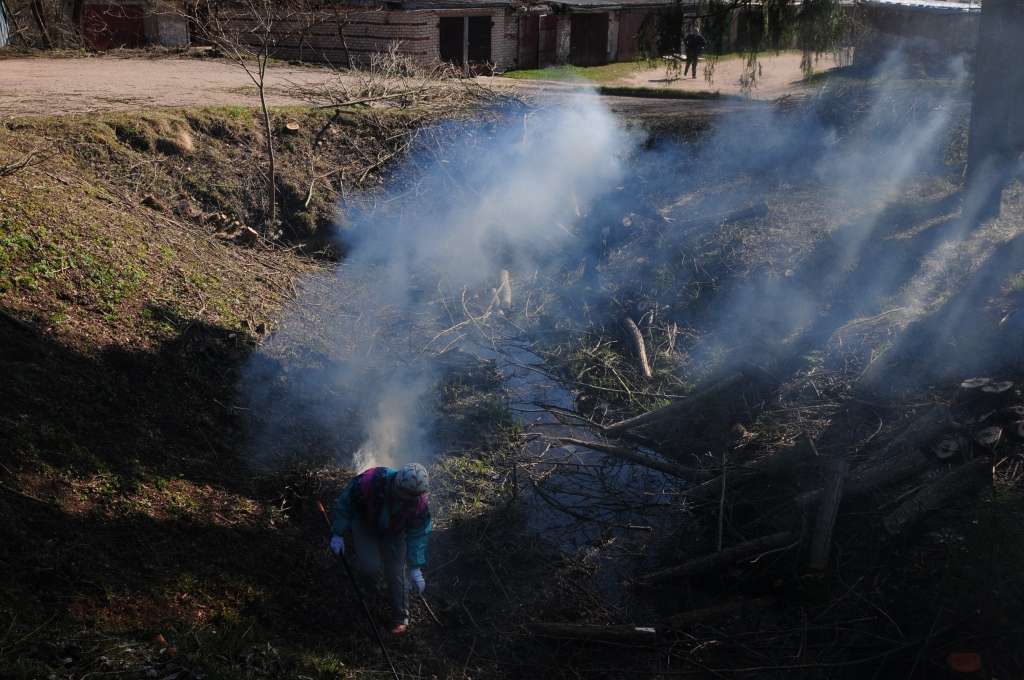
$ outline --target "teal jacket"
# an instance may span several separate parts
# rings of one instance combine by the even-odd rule
[[[370,531],[380,536],[405,533],[407,562],[410,568],[421,568],[426,562],[427,540],[432,528],[432,523],[427,496],[423,495],[410,501],[399,498],[392,492],[392,483],[398,471],[385,467],[369,468],[349,481],[336,500],[332,512],[332,529],[335,534],[340,535],[347,530],[355,519],[361,520]]]

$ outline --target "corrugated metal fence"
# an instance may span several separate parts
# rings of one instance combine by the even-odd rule
[[[9,19],[7,9],[3,1],[4,0],[0,0],[0,47],[4,47],[8,45],[10,37]]]

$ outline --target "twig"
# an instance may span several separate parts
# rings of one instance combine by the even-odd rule
[[[718,534],[717,539],[716,552],[721,552],[723,544],[724,524],[725,501],[726,495],[726,475],[727,471],[726,464],[727,453],[723,450],[722,457],[721,492],[720,497],[718,517]]]
[[[703,469],[684,466],[670,462],[657,460],[649,456],[634,452],[623,447],[591,441],[586,441],[571,437],[558,437],[557,440],[562,443],[591,449],[609,455],[683,479],[707,479],[713,475],[709,471]]]
[[[419,93],[430,89],[430,86],[424,86],[416,89],[384,94],[379,96],[367,97],[329,104],[319,105],[314,108],[321,109],[338,108],[392,99]]]

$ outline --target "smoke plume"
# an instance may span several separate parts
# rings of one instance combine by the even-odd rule
[[[699,141],[648,140],[624,127],[596,96],[579,95],[547,108],[510,107],[474,121],[449,122],[421,132],[414,151],[389,180],[386,191],[359,207],[347,206],[348,223],[339,231],[348,255],[335,272],[309,281],[279,328],[247,369],[241,386],[259,417],[254,440],[264,460],[286,452],[337,458],[360,467],[432,458],[436,400],[445,352],[463,341],[480,315],[496,306],[502,270],[533,281],[548,280],[560,296],[547,312],[600,326],[637,300],[671,320],[695,329],[684,370],[707,371],[733,360],[771,361],[837,342],[848,353],[851,323],[864,318],[885,318],[895,334],[935,308],[951,281],[934,273],[949,271],[966,234],[945,153],[966,118],[963,63],[950,62],[944,87],[920,90],[898,53],[887,62],[870,88],[832,89],[796,109],[754,106],[716,121],[715,130]],[[698,252],[734,249],[740,233],[714,217],[765,203],[775,224],[759,253],[749,233],[734,271],[709,271]],[[1000,241],[973,235],[968,244],[976,271]],[[907,204],[908,188],[926,176],[920,200]],[[864,369],[879,347],[866,344],[859,368]]]
[[[433,448],[430,426],[438,376],[436,335],[466,317],[466,298],[475,301],[498,284],[501,270],[542,271],[558,264],[566,243],[578,238],[573,228],[596,197],[611,190],[623,174],[623,161],[633,141],[595,97],[580,97],[565,105],[545,109],[500,111],[496,120],[450,123],[422,132],[416,150],[390,180],[388,193],[362,209],[351,209],[349,223],[341,234],[348,254],[334,277],[312,281],[246,374],[242,387],[268,416],[257,425],[256,444],[263,457],[292,449],[311,432],[329,433],[326,440],[308,442],[309,447],[360,467],[430,459]]]

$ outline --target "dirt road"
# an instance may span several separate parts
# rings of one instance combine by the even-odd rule
[[[104,56],[89,58],[20,58],[0,59],[0,116],[21,116],[170,107],[243,105],[256,106],[259,102],[255,87],[241,68],[225,61],[190,58],[153,58],[141,57],[121,58]],[[268,70],[268,92],[271,105],[303,104],[303,100],[295,94],[293,85],[315,87],[336,77],[329,69],[314,67],[275,66]]]
[[[634,73],[628,78],[611,84],[638,87],[655,87],[689,91],[717,91],[723,94],[741,94],[740,78],[744,71],[746,63],[745,58],[733,58],[721,59],[715,66],[712,83],[704,79],[704,60],[699,65],[697,78],[668,78],[665,68],[648,69]],[[757,99],[773,99],[802,89],[801,54],[794,52],[784,52],[777,55],[765,54],[758,58],[761,65],[759,76],[750,96]],[[824,71],[838,65],[832,55],[822,55],[813,66],[815,71]]]
[[[0,59],[0,116],[26,116],[143,109],[158,107],[225,106],[232,105],[255,106],[259,103],[255,86],[238,66],[226,61],[180,57],[152,57],[135,55],[130,57],[51,58],[33,57]],[[297,89],[314,88],[343,76],[323,67],[275,65],[268,70],[268,96],[271,106],[306,104]],[[701,78],[665,82],[665,72],[659,69],[642,71],[616,84],[689,90],[718,90],[724,93],[738,93],[742,59],[728,59],[718,64],[714,82],[710,85]],[[773,98],[800,88],[799,54],[765,55],[762,78],[754,94],[754,98]],[[522,88],[534,94],[549,90],[559,93],[566,85],[495,78],[480,78],[488,84],[499,87]],[[649,100],[640,108],[687,110],[697,105],[692,102],[675,101],[668,103]],[[824,60],[818,64],[819,69],[829,68],[833,62]]]

